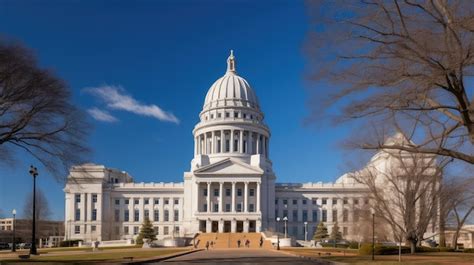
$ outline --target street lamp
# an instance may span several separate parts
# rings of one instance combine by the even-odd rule
[[[15,235],[15,223],[16,209],[13,209],[12,213],[13,217],[12,228],[13,231],[12,236],[12,252],[16,252]]]
[[[33,178],[33,206],[32,225],[32,239],[30,251],[30,255],[37,255],[36,240],[36,208],[35,204],[36,200],[36,177],[38,176],[38,172],[37,168],[31,165],[30,168],[29,172],[30,174]]]
[[[307,227],[308,223],[306,220],[304,223],[305,232],[304,237],[305,235],[305,241],[307,241],[307,232],[308,234]]]
[[[285,234],[285,238],[287,238],[287,223],[288,219],[286,215],[284,218],[283,217],[285,232],[284,230]]]
[[[372,216],[372,260],[376,259],[375,258],[375,214],[373,211]]]
[[[277,224],[277,250],[280,250],[280,246],[279,231],[279,227],[280,217],[278,217],[276,218]]]

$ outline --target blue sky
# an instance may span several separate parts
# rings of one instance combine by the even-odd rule
[[[272,133],[270,147],[273,164],[279,182],[333,181],[344,172],[345,153],[337,146],[349,133],[348,127],[307,126],[302,123],[309,116],[305,60],[302,48],[309,26],[303,3],[298,1],[210,1],[120,1],[0,1],[0,32],[6,36],[20,41],[34,50],[41,65],[52,69],[69,84],[76,104],[85,111],[94,108],[108,111],[116,120],[112,122],[97,121],[90,117],[94,127],[88,141],[93,151],[89,161],[127,171],[139,182],[182,181],[183,172],[188,170],[193,153],[192,130],[197,121],[207,90],[215,80],[224,74],[229,50],[233,48],[237,61],[237,72],[248,80],[256,92]],[[37,184],[46,194],[56,219],[63,220],[64,204],[63,183],[57,183],[33,159],[19,153],[19,162],[14,165],[0,164],[0,209],[6,214],[14,208],[22,210],[24,199],[33,186],[27,171],[30,163],[35,163],[41,169]],[[155,105],[168,114],[174,115],[179,122],[161,120],[156,116],[144,116],[143,112],[106,108],[106,103],[87,89],[105,86],[120,87],[120,93],[134,99],[135,103],[149,106]]]

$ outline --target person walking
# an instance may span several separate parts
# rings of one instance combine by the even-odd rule
[[[260,240],[260,244],[259,245],[261,249],[263,245],[263,237],[261,237]]]
[[[237,241],[238,248],[240,248],[241,242],[241,241],[239,238]]]
[[[248,238],[245,243],[247,248],[249,248],[250,244],[250,242]]]
[[[207,241],[206,244],[206,250],[209,250],[209,241]]]

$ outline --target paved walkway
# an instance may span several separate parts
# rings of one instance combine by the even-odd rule
[[[217,250],[201,251],[163,261],[162,263],[168,263],[169,265],[190,264],[252,264],[282,264],[289,265],[287,264],[295,265],[318,264],[332,264],[325,261],[318,261],[305,259],[289,254],[272,250],[256,249],[215,249]],[[151,264],[157,264],[156,262]]]

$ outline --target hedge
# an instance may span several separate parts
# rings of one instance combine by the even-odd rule
[[[348,244],[340,243],[336,243],[336,248],[348,248],[349,245]],[[321,243],[321,246],[324,247],[334,247],[334,243]]]
[[[395,255],[399,253],[399,247],[397,246],[391,246],[375,245],[375,254],[378,255]],[[416,248],[416,252],[420,253],[421,252],[454,252],[454,248],[436,248],[426,247],[422,246],[424,247],[418,247]],[[361,249],[360,247],[359,253],[363,255],[368,255],[372,254],[372,244],[362,244]],[[410,253],[410,247],[406,246],[402,246],[402,252],[403,254]],[[466,252],[469,253],[474,253],[474,249],[470,249]]]
[[[60,242],[60,247],[74,247],[79,245],[79,242],[81,242],[84,240],[67,240]]]
[[[474,253],[474,248],[466,248],[462,251],[465,253]]]

